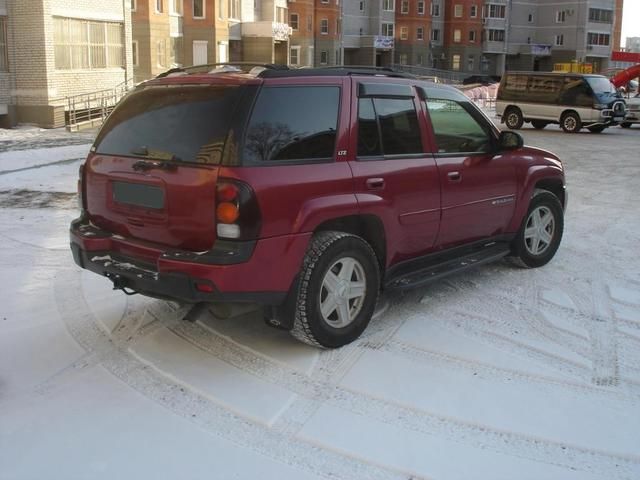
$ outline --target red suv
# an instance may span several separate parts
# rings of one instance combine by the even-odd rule
[[[550,152],[524,146],[517,132],[501,131],[458,90],[387,70],[342,68],[288,70],[271,66],[247,73],[227,67],[200,74],[178,69],[138,86],[116,108],[101,129],[80,172],[79,189],[83,214],[71,224],[71,246],[76,264],[112,279],[115,289],[185,302],[249,302],[263,305],[268,323],[291,331],[296,338],[319,347],[339,347],[356,339],[368,325],[381,290],[414,288],[469,267],[509,256],[526,268],[547,264],[558,249],[563,230],[563,213],[567,201],[562,163]]]

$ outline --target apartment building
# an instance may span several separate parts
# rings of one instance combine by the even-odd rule
[[[477,0],[457,0],[444,3],[444,40],[443,38],[445,68],[456,71],[474,72],[478,71],[481,60],[486,62],[486,57],[483,58],[483,53],[487,54],[496,51],[502,52],[502,46],[497,40],[504,42],[504,13],[506,6],[502,4],[489,4],[484,10]]]
[[[288,23],[292,30],[290,41],[289,65],[296,67],[311,67],[315,65],[315,43],[316,33],[315,0],[296,0],[289,3],[289,18]]]
[[[343,11],[343,37],[344,65],[388,66],[393,63],[393,52],[395,44],[395,0],[354,0],[344,2],[342,7]]]
[[[129,2],[121,0],[0,0],[0,123],[5,126],[11,126],[18,122],[35,124],[45,127],[55,127],[64,125],[65,115],[65,97],[114,87],[132,80],[131,22]]]
[[[629,52],[636,53],[640,53],[640,37],[626,37],[625,50]]]
[[[395,63],[402,65],[427,66],[431,67],[433,60],[433,56],[430,48],[431,16],[426,0],[400,0],[396,2],[396,13],[395,22],[396,26],[395,39]]]

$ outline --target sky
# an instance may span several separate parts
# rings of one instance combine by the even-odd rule
[[[622,37],[622,44],[624,45],[626,41],[626,37],[640,37],[640,0],[625,0],[624,3],[623,14]]]

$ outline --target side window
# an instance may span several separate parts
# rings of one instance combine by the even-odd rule
[[[566,77],[564,87],[561,96],[560,103],[564,105],[583,107],[592,107],[593,101],[590,87],[584,79],[580,77]]]
[[[259,162],[333,159],[335,149],[340,89],[332,86],[294,86],[290,87],[264,87],[260,93],[252,114],[245,140],[243,159],[249,162]]]
[[[423,152],[419,123],[413,100],[408,98],[360,98],[358,116],[358,156],[417,154]]]
[[[491,137],[488,127],[480,124],[472,113],[473,107],[466,102],[460,102],[448,99],[429,98],[426,103],[437,144],[438,153],[463,153],[484,152],[488,151],[491,145]]]

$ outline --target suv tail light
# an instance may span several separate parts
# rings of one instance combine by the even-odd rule
[[[83,186],[84,182],[84,164],[81,164],[79,168],[78,175],[77,189],[78,199],[78,206],[81,211],[84,211],[84,190]]]
[[[218,238],[238,240],[253,240],[257,238],[260,230],[260,223],[261,217],[256,197],[252,189],[242,182],[231,179],[218,179],[216,195],[217,202],[216,213],[216,230]]]

